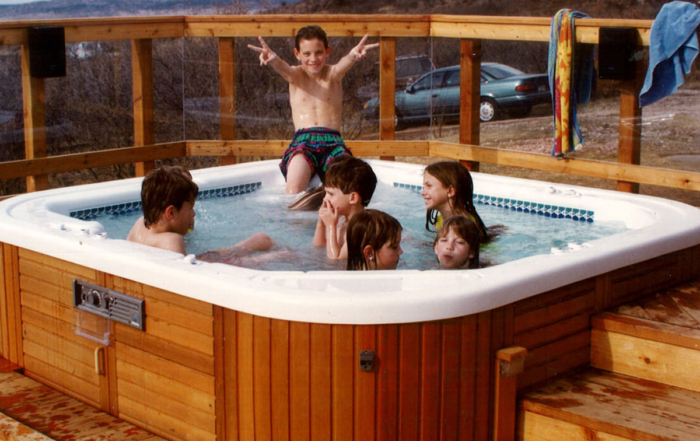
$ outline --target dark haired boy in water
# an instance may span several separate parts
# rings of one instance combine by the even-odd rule
[[[198,191],[198,185],[193,181],[189,172],[182,167],[163,166],[148,173],[142,182],[141,198],[142,210],[144,215],[137,220],[127,236],[126,240],[179,253],[186,255],[184,237],[194,224],[195,213],[194,206]],[[234,246],[247,250],[263,251],[268,249],[275,243],[266,234],[258,233]]]
[[[317,225],[312,244],[317,247],[326,247],[328,258],[335,260],[346,259],[348,255],[346,239],[346,231],[349,220],[356,214],[365,210],[371,199],[376,187],[377,179],[370,165],[364,161],[351,156],[336,158],[329,167],[324,179],[324,187],[325,195],[322,206],[319,210]]]
[[[365,44],[368,35],[335,65],[327,65],[326,61],[331,51],[326,35],[322,28],[316,25],[301,27],[296,36],[294,54],[301,64],[293,67],[277,56],[267,45],[262,37],[258,37],[262,47],[247,45],[251,49],[258,52],[261,65],[269,65],[289,83],[290,104],[295,131],[294,139],[284,154],[280,166],[287,183],[286,192],[295,194],[305,190],[314,174],[318,174],[322,178],[332,160],[337,157],[351,155],[339,133],[342,114],[342,79],[350,68],[365,55],[368,49],[376,48],[379,44]]]
[[[138,219],[127,236],[127,240],[180,253],[186,254],[185,249],[184,236],[193,224],[195,216],[194,206],[198,191],[198,185],[192,181],[190,173],[181,167],[169,167],[165,166],[149,172],[143,180],[141,194],[142,208],[144,215]]]

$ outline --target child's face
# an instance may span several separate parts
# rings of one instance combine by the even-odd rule
[[[447,205],[450,197],[454,196],[454,191],[453,187],[446,188],[439,180],[429,173],[425,171],[424,176],[423,187],[421,194],[424,198],[426,209],[433,209],[438,211],[442,211],[441,208]]]
[[[465,267],[468,263],[468,259],[473,257],[470,246],[467,241],[456,234],[452,227],[446,234],[438,239],[434,249],[440,264],[447,269],[457,269]]]
[[[190,227],[194,225],[194,219],[196,215],[194,208],[194,202],[185,201],[179,210],[175,209],[172,216],[171,223],[171,231],[184,235],[188,233],[190,229]]]
[[[347,215],[352,204],[353,197],[353,193],[348,194],[344,194],[340,189],[332,187],[325,187],[325,193],[324,201],[328,203],[337,211],[339,215]]]
[[[321,72],[331,51],[330,47],[326,48],[321,40],[315,38],[313,39],[303,39],[299,41],[299,49],[294,49],[295,55],[300,62],[304,70],[311,74],[317,74]]]
[[[400,231],[394,239],[386,242],[376,253],[375,260],[376,258],[376,270],[396,270],[400,257],[403,252],[400,245],[401,233]],[[369,268],[373,268],[371,264]]]

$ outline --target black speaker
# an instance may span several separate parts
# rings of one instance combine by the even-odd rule
[[[635,28],[619,28],[601,27],[599,31],[599,79],[621,80],[625,81],[635,79],[635,64],[637,57],[642,55],[641,51],[638,55],[638,30]]]
[[[65,36],[63,27],[36,27],[28,29],[28,36],[30,75],[36,78],[40,78],[61,77],[66,75]]]

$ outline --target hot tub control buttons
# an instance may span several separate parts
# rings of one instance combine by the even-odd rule
[[[144,300],[140,299],[103,287],[87,282],[76,279],[73,280],[74,304],[78,308],[144,331],[145,322],[144,305]]]

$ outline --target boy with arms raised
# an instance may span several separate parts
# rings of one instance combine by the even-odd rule
[[[364,210],[369,203],[376,187],[377,179],[370,165],[364,161],[351,156],[336,158],[329,167],[324,178],[324,185],[325,195],[322,206],[319,210],[317,225],[312,244],[317,247],[326,247],[328,258],[334,260],[346,259],[348,255],[346,239],[347,226],[350,219],[356,214]]]
[[[261,47],[249,45],[250,49],[260,53],[259,57],[261,65],[269,65],[289,83],[290,103],[295,131],[294,139],[284,154],[280,166],[282,172],[287,182],[286,193],[295,194],[305,190],[314,174],[318,174],[322,179],[330,163],[334,158],[351,154],[345,145],[339,133],[342,114],[342,79],[349,69],[366,54],[367,49],[377,48],[379,43],[365,45],[368,35],[335,65],[327,65],[326,61],[331,52],[325,32],[317,25],[303,27],[299,30],[295,39],[294,55],[300,62],[300,66],[291,66],[275,54],[267,45],[263,39],[259,37]]]

